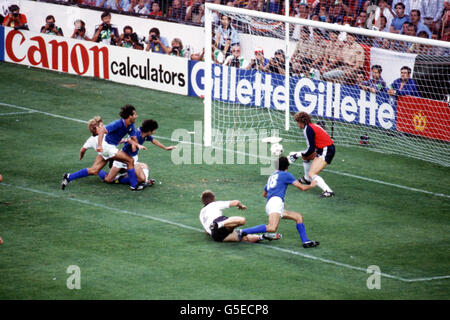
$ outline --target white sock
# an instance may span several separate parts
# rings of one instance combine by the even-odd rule
[[[318,186],[324,191],[332,192],[332,190],[330,188],[320,176],[316,175],[311,179],[317,181],[317,186]]]
[[[218,222],[218,228],[220,228],[224,227],[224,222]]]
[[[147,168],[143,169],[143,170],[145,177],[145,181],[148,181],[149,175],[149,169],[145,169]]]
[[[305,180],[310,181],[312,180],[309,177],[309,172],[311,165],[311,161],[309,160],[303,160],[303,164],[304,170],[305,175],[304,176]]]

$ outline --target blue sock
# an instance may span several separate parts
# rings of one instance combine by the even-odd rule
[[[137,178],[134,167],[133,169],[131,169],[127,170],[128,174],[129,180],[131,187],[135,188],[137,185]]]
[[[247,234],[261,233],[265,233],[266,231],[266,225],[257,225],[259,226],[252,227],[245,229],[241,230]]]
[[[72,172],[69,176],[68,180],[70,181],[81,178],[85,177],[89,175],[88,173],[88,169],[86,168],[85,168],[73,173]]]
[[[107,177],[107,173],[105,171],[101,170],[100,170],[98,174],[98,175],[104,182],[106,175]]]
[[[296,226],[297,229],[299,234],[303,244],[309,240],[306,234],[305,227],[303,223],[298,223]]]
[[[121,184],[130,184],[130,182],[129,177],[125,176],[127,177],[122,177],[117,181]]]

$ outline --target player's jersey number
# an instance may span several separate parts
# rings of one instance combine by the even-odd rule
[[[270,176],[270,177],[268,181],[268,190],[276,187],[278,178],[278,174],[277,174]]]

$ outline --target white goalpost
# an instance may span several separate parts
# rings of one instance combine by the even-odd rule
[[[336,145],[353,146],[384,153],[401,155],[450,166],[450,43],[431,39],[419,33],[417,37],[326,23],[209,3],[205,3],[204,145],[213,146],[215,132],[226,133],[229,129],[253,130],[256,135],[243,134],[242,139],[258,139],[257,130],[276,130],[284,141],[302,141],[304,136],[292,119],[297,111],[305,111],[330,134]],[[213,60],[214,51],[223,51],[219,44],[211,45],[218,31],[222,15],[231,18],[231,25],[239,35],[240,54],[229,52],[223,54],[237,56],[229,58],[236,64],[225,65]],[[261,59],[261,51],[265,60]]]

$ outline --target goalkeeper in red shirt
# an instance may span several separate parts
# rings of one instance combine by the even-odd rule
[[[335,147],[333,141],[322,127],[316,124],[312,123],[310,115],[305,112],[299,112],[294,115],[294,119],[303,131],[307,145],[307,149],[300,152],[291,152],[289,155],[289,160],[291,164],[301,157],[303,160],[303,164],[305,175],[299,179],[300,183],[309,185],[313,180],[317,181],[317,184],[323,191],[320,197],[332,197],[335,195],[333,191],[318,174],[329,164],[330,164],[335,154]]]

